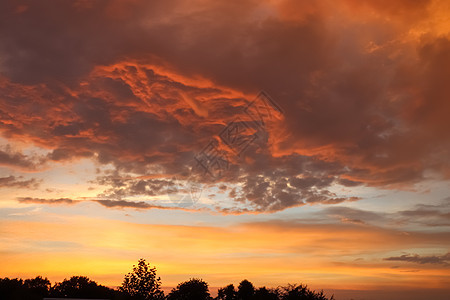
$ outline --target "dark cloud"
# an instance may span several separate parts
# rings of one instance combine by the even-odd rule
[[[444,202],[440,205],[418,205],[408,210],[403,210],[389,213],[383,212],[377,212],[341,206],[329,207],[325,208],[318,213],[318,216],[325,219],[339,220],[346,223],[365,224],[384,227],[386,225],[398,227],[397,226],[408,228],[418,225],[429,227],[448,227],[450,224],[450,219],[449,207]]]
[[[0,164],[34,170],[47,160],[58,162],[87,158],[115,166],[116,179],[98,178],[107,186],[100,196],[121,201],[132,196],[154,196],[170,193],[173,176],[187,181],[195,163],[194,156],[212,139],[216,140],[226,125],[239,116],[258,139],[237,157],[224,143],[219,142],[220,150],[228,154],[230,166],[220,178],[202,177],[195,179],[205,184],[233,184],[228,193],[236,206],[226,210],[270,212],[307,204],[335,204],[358,199],[349,195],[338,195],[330,191],[335,184],[350,187],[365,185],[387,188],[410,186],[425,179],[428,170],[448,179],[450,171],[449,101],[450,91],[445,78],[450,77],[450,42],[448,37],[429,34],[413,40],[402,40],[411,32],[416,32],[421,20],[431,17],[424,13],[431,1],[346,1],[333,4],[323,2],[283,1],[277,4],[251,0],[236,2],[216,1],[202,4],[201,9],[188,1],[172,0],[159,3],[152,1],[21,1],[3,1],[0,5],[0,74],[0,131],[8,139],[19,139],[51,150],[45,159],[37,160],[9,151],[0,152]],[[283,110],[283,116],[262,129],[244,115],[243,110],[259,89],[265,89]],[[346,217],[342,220],[364,221],[357,217]],[[160,179],[145,179],[158,174]]]
[[[320,213],[330,218],[337,219],[345,223],[362,224],[360,225],[367,224],[385,224],[388,220],[387,216],[379,213],[369,211],[346,207],[341,207],[329,207],[324,209]]]
[[[355,224],[364,225],[367,224],[363,221],[359,219],[351,219],[347,218],[343,218],[340,220],[344,223],[350,223]]]
[[[414,209],[401,211],[398,213],[402,222],[408,222],[420,224],[425,226],[429,226],[433,227],[438,226],[450,226],[450,207],[445,202],[440,204],[434,205],[417,205]]]
[[[432,255],[434,256],[421,256],[417,254],[407,254],[396,257],[392,257],[384,258],[384,260],[391,261],[402,261],[415,263],[422,264],[438,264],[446,266],[449,266],[450,258],[450,253],[446,253],[448,254],[438,256]]]
[[[329,164],[304,156],[294,155],[277,159],[271,157],[268,153],[253,154],[249,155],[254,159],[252,163],[232,163],[229,169],[225,170],[221,178],[215,179],[198,166],[192,169],[190,174],[179,173],[173,178],[138,178],[125,176],[116,171],[109,175],[99,176],[94,183],[111,186],[98,196],[103,198],[114,199],[123,199],[134,196],[152,196],[163,195],[168,196],[179,193],[189,193],[190,185],[197,183],[206,188],[217,182],[225,182],[232,186],[228,188],[223,184],[218,192],[228,195],[230,199],[235,201],[235,208],[227,208],[225,213],[231,212],[235,213],[245,211],[242,206],[251,206],[253,211],[270,212],[286,209],[285,208],[310,204],[336,204],[348,201],[359,200],[355,197],[341,197],[328,191],[343,170],[337,164]],[[283,165],[284,169],[277,168],[276,165]],[[267,163],[273,164],[273,169]],[[195,175],[192,170],[198,171]]]
[[[175,182],[170,179],[140,179],[126,178],[107,176],[103,176],[98,178],[96,182],[105,185],[110,185],[113,187],[106,190],[100,196],[108,198],[119,199],[127,197],[140,195],[153,196],[167,194],[174,188]]]
[[[80,202],[80,200],[75,200],[68,198],[48,199],[39,198],[25,197],[20,197],[16,199],[21,203],[32,204],[40,204],[59,205],[57,204],[65,205],[69,205],[76,204]]]
[[[203,208],[184,208],[180,206],[167,206],[152,204],[148,202],[140,201],[115,200],[101,199],[78,199],[62,198],[50,199],[27,197],[18,197],[17,200],[19,203],[30,204],[53,205],[73,205],[78,204],[82,202],[92,202],[97,203],[107,208],[118,209],[131,209],[142,210],[155,209],[174,210],[178,210],[195,211],[206,210]]]
[[[1,147],[4,149],[0,149],[0,165],[19,169],[24,170],[35,170],[39,166],[43,164],[45,160],[44,158],[35,157],[31,157],[15,151],[8,145]]]
[[[40,183],[37,179],[33,178],[31,179],[25,180],[24,181],[22,176],[17,177],[12,175],[11,175],[7,177],[0,177],[0,187],[10,187],[19,188],[32,189],[36,189],[38,188]]]
[[[183,208],[178,207],[172,207],[157,205],[153,205],[146,202],[140,201],[139,202],[122,200],[93,200],[93,201],[98,203],[103,206],[109,208],[119,208],[123,209],[124,208],[145,209],[175,209],[173,210],[181,209]]]

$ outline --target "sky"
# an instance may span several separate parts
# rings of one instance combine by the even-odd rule
[[[302,283],[335,295],[337,299],[448,299],[450,279],[450,2],[445,0],[314,0],[244,0],[238,1],[176,0],[158,1],[118,0],[35,1],[3,0],[0,7],[0,277],[47,277],[54,282],[75,275],[85,275],[107,286],[118,286],[140,257],[156,267],[166,289],[193,277],[206,279],[212,289],[247,279],[259,286],[275,287],[289,283]]]

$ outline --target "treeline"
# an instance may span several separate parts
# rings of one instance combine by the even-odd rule
[[[180,284],[165,295],[161,288],[161,279],[156,276],[156,268],[149,265],[145,260],[141,259],[138,264],[133,266],[133,271],[125,275],[122,285],[115,290],[98,284],[84,276],[75,276],[52,285],[48,279],[38,276],[36,278],[23,280],[19,279],[0,278],[0,300],[41,300],[46,297],[63,298],[105,299],[118,300],[334,300],[333,296],[327,298],[322,291],[318,292],[313,291],[304,285],[289,285],[284,287],[272,288],[261,287],[257,288],[247,280],[243,280],[236,289],[232,284],[218,290],[218,295],[214,298],[210,296],[208,284],[201,279],[194,278]]]

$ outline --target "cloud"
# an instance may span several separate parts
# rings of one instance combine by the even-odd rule
[[[323,209],[319,214],[336,219],[340,220],[345,223],[364,224],[382,224],[388,222],[387,216],[381,213],[374,212],[370,211],[353,208],[338,206],[334,207],[328,207]]]
[[[44,163],[45,159],[41,157],[31,156],[31,157],[15,151],[8,145],[4,145],[0,151],[0,165],[27,171],[31,171],[36,170],[36,168]]]
[[[146,202],[141,201],[137,202],[132,201],[120,200],[93,200],[93,201],[98,203],[105,207],[112,208],[125,208],[146,209],[155,209],[153,208],[162,209],[177,209],[177,207],[169,207],[157,205],[153,205]]]
[[[421,256],[417,254],[407,254],[396,257],[392,257],[384,258],[384,260],[391,261],[402,261],[415,263],[422,264],[438,264],[446,266],[450,265],[448,262],[450,261],[450,253],[446,253],[448,254],[438,256],[432,255],[434,256]]]
[[[435,178],[450,179],[450,139],[444,128],[450,127],[448,98],[450,91],[444,79],[448,77],[450,39],[437,29],[439,22],[437,7],[444,7],[441,1],[418,1],[413,5],[406,2],[348,1],[332,3],[328,1],[279,1],[203,2],[199,7],[186,0],[171,0],[162,4],[138,1],[52,2],[54,1],[24,1],[20,9],[13,0],[0,3],[1,34],[0,89],[0,131],[7,139],[17,139],[50,150],[48,156],[37,160],[9,151],[0,152],[0,164],[27,169],[41,169],[43,161],[62,163],[85,158],[114,167],[119,179],[108,182],[102,195],[115,200],[130,200],[131,196],[152,196],[166,194],[174,175],[186,181],[196,163],[194,157],[212,140],[218,141],[218,147],[229,159],[229,167],[220,178],[203,177],[197,180],[204,184],[228,184],[232,207],[218,207],[219,210],[271,212],[308,204],[336,204],[359,199],[350,193],[339,195],[333,192],[335,186],[355,187],[365,185],[389,189],[409,188],[433,174]],[[261,129],[244,113],[244,109],[260,89],[265,89],[283,110],[283,116]],[[236,117],[243,118],[237,123],[246,126],[256,140],[238,157],[218,136]],[[160,179],[144,179],[154,175]]]
[[[341,222],[384,227],[389,226],[407,228],[416,228],[417,225],[428,227],[447,227],[450,225],[449,218],[448,206],[445,202],[437,205],[417,205],[408,210],[403,210],[388,212],[384,212],[365,210],[349,207],[340,206],[326,207],[317,213],[317,217],[324,219],[340,220]]]
[[[107,208],[118,209],[126,209],[147,210],[152,209],[175,210],[181,210],[194,212],[199,211],[206,211],[206,208],[194,208],[196,207],[187,208],[180,205],[160,205],[142,201],[113,200],[103,199],[75,199],[65,198],[47,199],[43,198],[23,197],[19,197],[15,199],[20,203],[29,204],[52,205],[73,205],[78,204],[82,202],[92,202],[97,203]]]
[[[39,198],[25,197],[18,197],[17,200],[18,202],[28,204],[39,204],[60,205],[71,205],[76,204],[80,202],[80,200],[75,200],[68,198],[48,199]]]
[[[0,177],[0,187],[20,188],[31,189],[35,189],[39,187],[40,182],[36,179],[34,178],[26,180],[20,180],[24,177],[18,177],[11,175],[12,176],[4,177]]]

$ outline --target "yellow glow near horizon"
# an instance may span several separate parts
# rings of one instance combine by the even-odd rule
[[[409,236],[393,231],[363,228],[352,226],[321,225],[283,226],[279,224],[244,224],[227,227],[211,227],[137,224],[111,220],[82,217],[67,217],[65,221],[44,221],[40,222],[22,221],[2,221],[2,275],[30,277],[40,274],[56,281],[74,275],[86,274],[106,285],[116,286],[139,258],[143,257],[156,266],[165,286],[172,286],[191,277],[203,277],[213,286],[223,285],[238,274],[261,284],[274,286],[301,280],[313,285],[320,285],[327,278],[326,287],[331,288],[358,288],[394,285],[413,288],[418,282],[426,282],[430,287],[443,288],[448,281],[449,269],[420,266],[416,271],[406,265],[396,269],[390,268],[393,264],[385,261],[377,254],[425,241],[433,243],[440,237]],[[368,257],[362,261],[355,261],[359,257]]]

